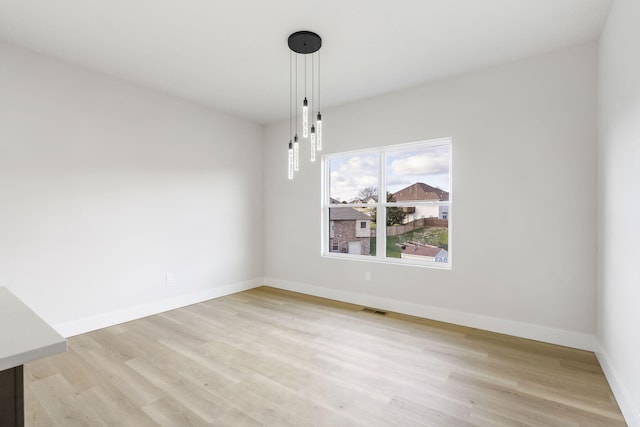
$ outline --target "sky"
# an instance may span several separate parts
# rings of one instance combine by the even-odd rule
[[[438,145],[407,151],[387,152],[385,166],[387,185],[387,191],[394,193],[414,183],[421,182],[444,190],[449,191],[449,162],[450,145]],[[378,154],[374,152],[364,152],[333,159],[330,162],[330,196],[335,199],[349,202],[357,197],[359,190],[368,187],[378,187]]]

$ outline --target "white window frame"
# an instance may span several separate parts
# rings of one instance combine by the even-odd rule
[[[453,214],[453,190],[452,181],[453,171],[452,167],[453,149],[452,138],[449,137],[380,147],[322,155],[322,196],[321,253],[323,257],[360,261],[417,266],[441,269],[451,269],[453,258]],[[356,207],[361,208],[362,204],[346,203],[330,204],[330,166],[331,160],[360,154],[378,154],[378,202],[366,205],[376,209],[376,218],[382,218],[384,226],[376,228],[376,255],[361,255],[332,252],[329,243],[329,208],[334,207]],[[419,205],[430,206],[438,206],[445,205],[449,206],[448,215],[448,262],[446,263],[424,260],[386,257],[386,207],[415,207]],[[387,153],[394,153],[400,151],[409,151],[439,145],[449,145],[449,201],[441,201],[386,202],[386,181],[385,170]]]

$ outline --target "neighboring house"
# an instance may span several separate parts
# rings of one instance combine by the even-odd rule
[[[329,249],[332,252],[337,252],[362,255],[370,255],[371,217],[350,207],[339,207],[337,208],[330,208],[329,214],[330,224]]]
[[[363,199],[359,202],[366,204],[373,204],[377,203],[377,196],[370,196],[370,197]]]
[[[401,259],[416,259],[433,261],[438,262],[448,262],[448,252],[444,249],[435,246],[427,245],[418,245],[408,244],[403,246],[403,250],[401,254]]]
[[[447,205],[443,205],[439,206],[439,211],[438,218],[441,219],[449,219],[449,206]]]
[[[372,196],[362,199],[355,198],[348,203],[355,204],[370,204],[377,203],[377,197],[375,196]]]
[[[369,205],[377,204],[377,196],[372,196],[364,199],[354,199],[352,203],[364,206],[360,207],[355,207],[356,210],[370,217],[375,210],[375,207]]]
[[[419,201],[449,201],[449,193],[441,189],[433,187],[423,183],[415,183],[393,194],[394,200],[398,202]],[[423,206],[418,205],[414,207],[404,207],[403,210],[406,215],[403,222],[405,224],[421,218],[432,218],[448,219],[448,206]]]

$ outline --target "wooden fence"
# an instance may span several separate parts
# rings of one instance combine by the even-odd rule
[[[440,227],[444,228],[448,227],[448,219],[430,218],[421,218],[402,225],[396,225],[387,227],[387,236],[395,236],[413,231],[416,229],[428,227]],[[371,229],[371,237],[376,237],[376,229]]]

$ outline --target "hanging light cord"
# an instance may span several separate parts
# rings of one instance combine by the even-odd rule
[[[295,71],[295,102],[297,102],[298,98],[298,91],[297,93],[298,87],[298,56],[296,53],[295,60],[295,66],[296,70]],[[298,112],[298,108],[295,108],[295,134],[297,135]]]
[[[312,96],[311,109],[311,122],[313,122],[314,114],[314,105],[315,97],[314,90],[315,86],[314,81],[315,68],[314,61],[314,54],[311,55],[312,59],[312,91],[311,98]]]
[[[292,51],[290,51],[290,62],[289,67],[290,87],[289,85],[290,93],[290,97],[289,101],[290,113],[289,115],[290,119],[290,142],[292,139],[292,88],[292,70],[291,72],[292,66]]]
[[[318,57],[318,94],[317,92],[318,99],[318,112],[320,112],[320,74],[321,76],[320,69],[320,53],[319,49],[317,53]]]

